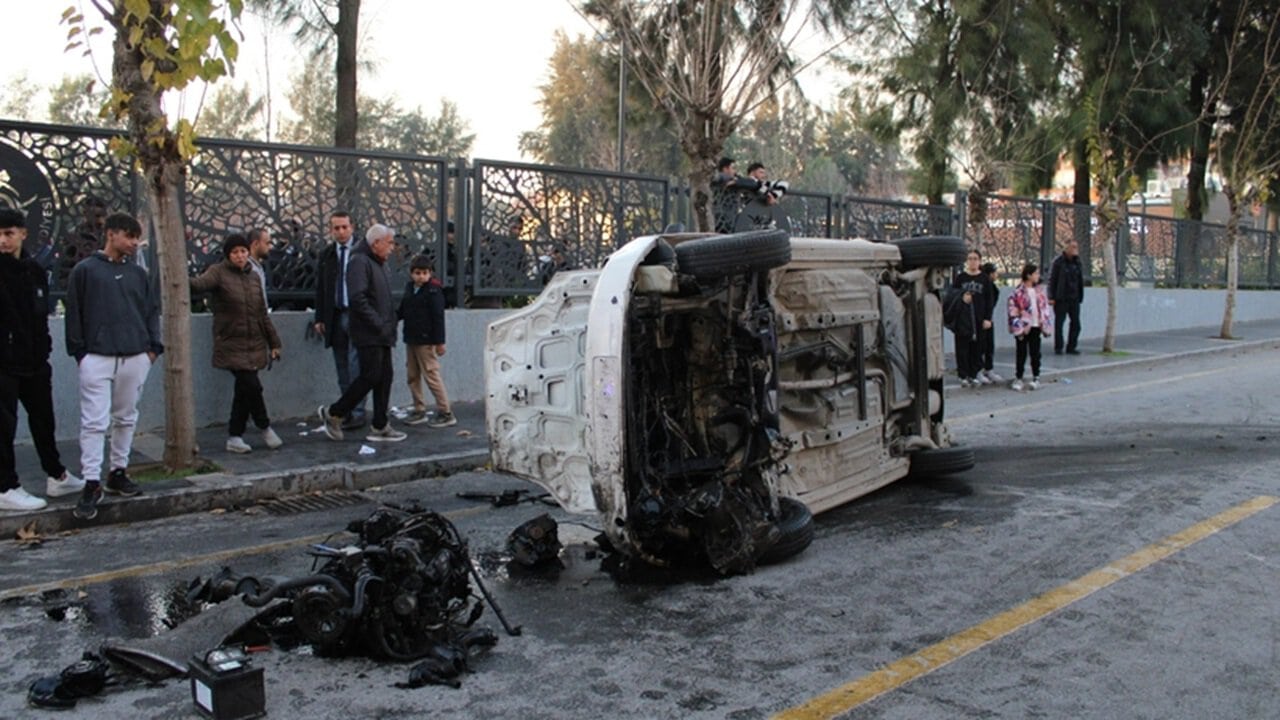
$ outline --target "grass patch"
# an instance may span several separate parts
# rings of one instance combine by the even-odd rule
[[[223,469],[216,464],[208,461],[199,460],[191,467],[175,471],[168,470],[162,463],[152,463],[134,466],[131,470],[130,476],[135,482],[142,483],[155,482],[165,480],[185,478],[190,476],[218,472]]]
[[[1119,350],[1112,351],[1103,351],[1098,354],[1104,357],[1126,357],[1131,356],[1130,352]]]

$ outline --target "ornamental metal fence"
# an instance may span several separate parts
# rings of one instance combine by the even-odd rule
[[[674,222],[693,228],[689,186],[666,178],[541,165],[210,139],[201,141],[187,174],[183,197],[189,270],[195,273],[219,259],[225,235],[259,226],[272,233],[268,288],[272,306],[302,309],[312,305],[319,254],[329,244],[328,215],[338,209],[350,211],[359,232],[378,221],[396,229],[397,248],[390,263],[399,282],[406,282],[409,259],[420,252],[432,259],[454,305],[500,307],[512,297],[536,294],[557,269],[599,266],[611,252],[635,236],[659,232]],[[61,297],[71,266],[102,245],[102,221],[108,212],[126,211],[146,221],[149,212],[138,176],[107,149],[113,131],[0,120],[0,204],[28,212],[28,250],[49,270],[54,298]],[[963,237],[1006,275],[1016,275],[1025,262],[1048,264],[1070,238],[1076,240],[1091,281],[1102,282],[1101,242],[1092,208],[1028,198],[988,196],[982,204],[960,192],[953,206],[935,206],[891,200],[792,191],[776,207],[787,215],[792,235],[881,241],[910,236],[949,234]],[[1227,247],[1222,226],[1135,212],[1119,224],[1114,241],[1121,281],[1169,287],[1220,287],[1226,283]],[[1280,288],[1277,234],[1244,227],[1238,244],[1241,288]],[[718,214],[727,215],[744,209],[744,197],[716,197]]]

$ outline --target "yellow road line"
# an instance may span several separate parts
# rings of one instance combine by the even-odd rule
[[[1277,497],[1259,496],[1163,539],[1042,595],[860,678],[777,714],[775,718],[787,720],[807,720],[836,717],[942,667],[1052,613],[1057,611],[1255,514],[1280,502]]]
[[[1086,399],[1099,396],[1125,392],[1155,385],[1179,382],[1225,371],[1229,368],[1214,369],[1176,376],[1150,380],[1123,386],[1103,389],[1075,395],[1058,395],[1038,401],[1001,408],[988,410],[960,417],[947,419],[948,426],[978,419],[988,419],[993,415],[1010,412],[1030,410],[1052,405],[1059,405],[1063,402]]]
[[[133,566],[82,576],[29,585],[0,591],[0,601],[33,595],[53,590],[78,588],[138,576],[156,574],[198,566],[222,563],[236,558],[269,553],[324,541],[342,533],[342,530],[242,548],[235,548],[204,555]],[[478,514],[490,509],[482,506],[440,513],[445,517],[456,518]]]

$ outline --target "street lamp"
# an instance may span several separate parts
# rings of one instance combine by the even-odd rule
[[[625,160],[625,132],[626,110],[626,33],[620,33],[619,77],[618,84],[619,89],[618,108],[618,173],[624,172]]]

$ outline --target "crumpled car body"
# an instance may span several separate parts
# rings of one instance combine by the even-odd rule
[[[698,554],[723,573],[748,571],[779,547],[803,549],[787,528],[803,521],[785,516],[799,505],[816,514],[878,489],[918,468],[930,474],[965,470],[973,464],[971,451],[954,446],[943,419],[942,315],[939,294],[966,250],[957,238],[911,238],[894,243],[794,238],[774,229],[730,235],[677,234],[640,237],[614,252],[601,269],[558,273],[533,303],[490,324],[486,341],[487,423],[494,467],[543,485],[568,512],[598,515],[610,544],[624,553],[661,564]]]

